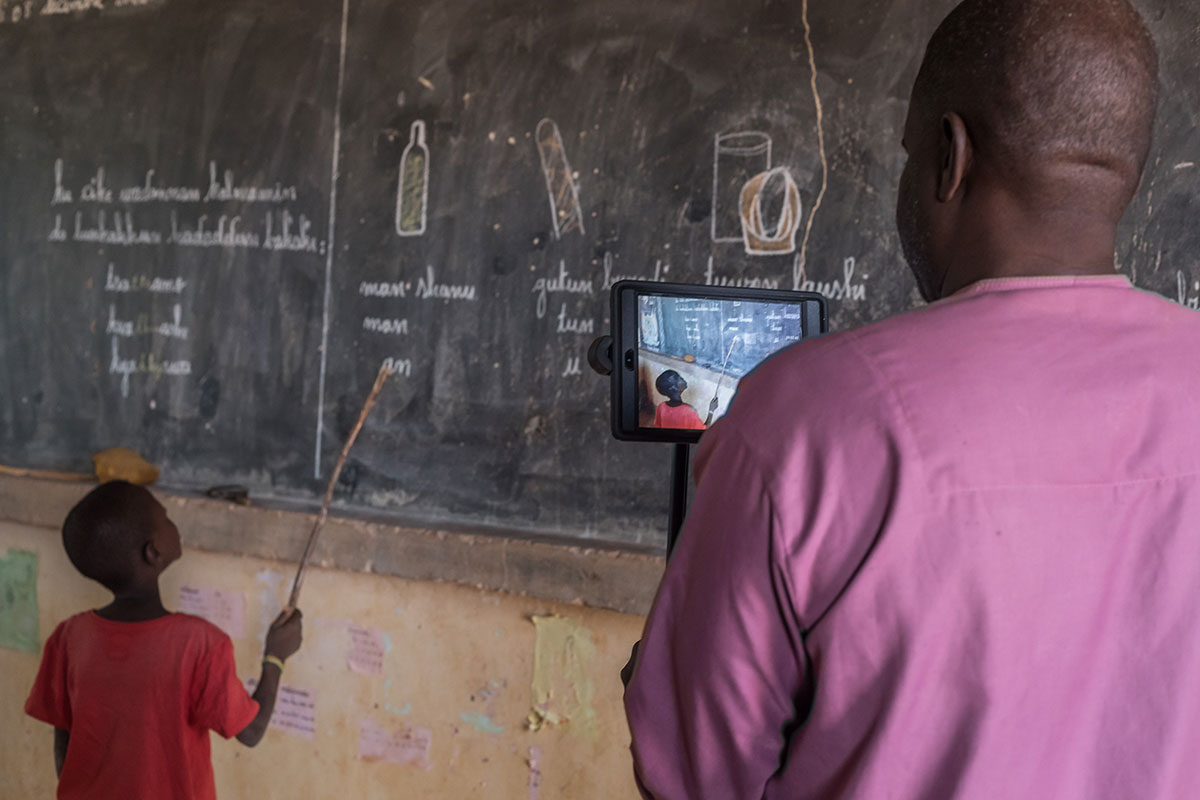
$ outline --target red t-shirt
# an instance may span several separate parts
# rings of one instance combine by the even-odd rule
[[[705,426],[695,410],[688,403],[673,407],[665,402],[657,406],[655,417],[655,427],[664,428],[690,430],[704,430]]]
[[[57,794],[59,800],[82,798],[89,800],[216,800],[208,730],[229,738],[247,727],[259,710],[237,677],[231,639],[204,619],[176,613],[150,621],[133,623],[108,621],[89,611],[62,621],[46,643],[39,673],[25,707],[26,714],[71,733]]]

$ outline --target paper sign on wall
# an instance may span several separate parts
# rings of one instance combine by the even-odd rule
[[[369,717],[361,717],[359,721],[359,759],[367,761],[385,761],[389,763],[400,765],[412,764],[428,770],[430,766],[430,751],[432,743],[432,730],[427,728],[407,728],[391,731],[379,724]]]
[[[309,741],[314,740],[316,733],[316,695],[315,691],[280,683],[275,707],[268,728],[279,730]],[[248,691],[253,692],[257,685],[257,679],[247,679],[245,683]]]
[[[38,558],[37,553],[18,550],[8,550],[5,557],[0,558],[0,647],[35,653],[40,651],[38,619],[37,590]]]
[[[239,639],[245,635],[245,597],[242,592],[206,587],[181,586],[179,590],[178,599],[178,611],[200,617],[214,624],[232,638]]]
[[[347,665],[349,669],[364,675],[381,675],[383,671],[383,660],[386,649],[382,632],[376,629],[366,628],[350,623],[346,626],[350,636],[350,648],[347,653]]]

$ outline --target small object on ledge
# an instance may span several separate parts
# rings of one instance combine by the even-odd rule
[[[250,506],[250,501],[247,487],[236,485],[223,485],[210,488],[204,491],[205,496],[214,499],[223,500],[240,505]]]
[[[146,486],[153,483],[159,478],[159,469],[145,460],[141,455],[127,448],[119,447],[105,450],[93,456],[97,478],[102,483],[113,480],[124,480],[136,485]]]

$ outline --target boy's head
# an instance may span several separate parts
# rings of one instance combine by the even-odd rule
[[[64,547],[71,562],[81,574],[100,583],[115,594],[136,590],[157,580],[158,575],[181,555],[181,544],[178,530],[168,517],[166,511],[147,489],[124,481],[111,481],[101,485],[90,492],[72,508],[64,521],[62,531]]]
[[[658,392],[674,401],[680,400],[683,391],[687,389],[688,385],[684,378],[677,372],[673,370],[665,370],[656,380],[655,386]]]

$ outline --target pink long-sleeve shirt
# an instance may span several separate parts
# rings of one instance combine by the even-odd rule
[[[697,495],[647,625],[637,667],[626,696],[636,772],[646,795],[655,798],[775,799],[1175,800],[1200,795],[1200,315],[1110,277],[984,281],[932,306],[864,329],[800,345],[773,359],[744,381],[730,413],[704,437],[697,458]]]

